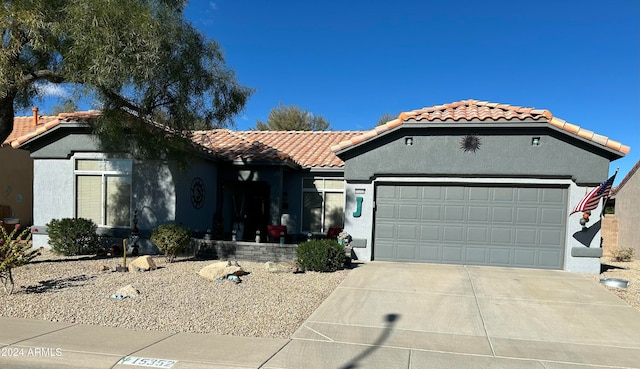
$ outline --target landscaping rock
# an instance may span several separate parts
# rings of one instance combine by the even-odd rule
[[[297,263],[293,262],[266,262],[265,267],[269,272],[274,273],[294,273],[298,271]]]
[[[140,292],[131,285],[128,285],[121,288],[114,293],[111,297],[117,299],[121,299],[129,297],[130,298],[134,298],[138,297],[139,293]]]
[[[109,266],[105,265],[101,265],[99,268],[100,273],[101,272],[108,271],[111,269]]]
[[[129,271],[133,272],[144,271],[148,271],[157,269],[157,266],[151,256],[145,255],[147,256],[142,256],[137,258],[129,264]]]
[[[201,276],[209,280],[214,281],[218,279],[222,279],[226,278],[230,275],[241,276],[247,273],[241,268],[237,262],[233,263],[230,261],[220,261],[222,262],[217,262],[204,267],[197,273]]]

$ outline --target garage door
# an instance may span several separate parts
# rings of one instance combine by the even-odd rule
[[[378,185],[376,189],[376,205],[373,253],[375,260],[425,262],[561,269],[563,261],[567,195],[567,188],[454,186],[418,185]]]

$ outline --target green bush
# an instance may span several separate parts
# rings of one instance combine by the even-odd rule
[[[332,272],[343,268],[346,260],[344,246],[340,245],[336,240],[311,240],[298,245],[297,251],[297,261],[300,268],[307,271]]]
[[[30,229],[26,227],[23,231],[19,232],[20,226],[16,225],[11,233],[7,233],[0,220],[0,282],[3,286],[7,294],[12,294],[14,287],[14,282],[12,272],[12,268],[18,267],[29,263],[34,258],[40,254],[38,250],[32,249],[31,236]]]
[[[99,245],[99,238],[97,232],[97,226],[92,220],[81,218],[64,218],[59,220],[55,219],[51,220],[47,225],[47,231],[49,238],[49,244],[54,252],[67,256],[80,255],[89,255],[95,253]]]
[[[618,262],[628,262],[632,260],[634,253],[634,249],[632,248],[625,248],[621,249],[617,249],[612,252],[612,260]]]
[[[173,262],[177,254],[183,250],[190,242],[190,231],[186,227],[176,224],[164,224],[166,225],[161,225],[155,228],[152,233],[151,240],[158,248],[158,249],[164,253],[168,262]]]

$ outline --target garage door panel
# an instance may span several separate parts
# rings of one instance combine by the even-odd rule
[[[416,205],[408,205],[404,204],[402,205],[398,205],[398,217],[399,219],[410,220],[416,221],[418,218],[418,206]]]
[[[487,222],[489,219],[489,208],[485,206],[481,207],[477,206],[470,206],[468,209],[468,216],[467,220],[470,222]]]
[[[421,227],[421,238],[419,239],[426,241],[437,241],[441,240],[440,235],[440,233],[441,227],[437,225],[424,225],[422,226]]]
[[[514,249],[514,260],[513,262],[514,266],[529,267],[534,267],[536,264],[536,250],[530,249]]]
[[[407,240],[418,241],[419,239],[418,234],[419,236],[419,224],[398,224],[396,230],[397,228],[397,239],[402,240]]]
[[[390,219],[392,220],[396,218],[395,213],[395,205],[378,204],[377,209],[376,215],[377,219]]]
[[[518,208],[516,211],[516,222],[522,224],[538,224],[538,208]]]
[[[376,202],[374,247],[373,251],[375,260],[417,261],[446,263],[547,268],[558,269],[562,268],[566,219],[567,188],[558,188],[467,186],[456,186],[412,185],[381,185],[376,188]]]
[[[562,209],[541,209],[541,219],[540,223],[543,225],[551,225],[562,224],[563,222],[564,213]]]
[[[537,241],[537,230],[533,228],[515,228],[515,245],[530,245],[534,246]]]
[[[563,259],[560,251],[540,251],[539,254],[538,264],[542,267],[558,269],[562,267],[562,264],[558,261]]]
[[[493,246],[493,244],[512,244],[513,242],[512,236],[513,230],[510,228],[491,228],[491,237],[490,242]]]
[[[425,246],[421,245],[419,249],[420,255],[420,261],[431,262],[439,262],[441,258],[440,255],[440,247],[438,246]]]
[[[435,205],[423,205],[421,209],[421,220],[425,220],[428,221],[432,220],[436,220],[438,221],[442,219],[441,216],[441,206]]]
[[[541,229],[539,235],[539,246],[548,246],[553,247],[562,241],[562,234],[559,230]]]
[[[514,209],[511,207],[492,207],[491,212],[492,216],[490,221],[493,223],[513,223],[514,219]]]
[[[489,248],[489,258],[488,265],[497,265],[506,266],[511,264],[512,248]]]
[[[471,264],[476,264],[483,265],[487,263],[487,257],[488,249],[484,247],[474,247],[470,246],[466,248],[466,263]]]
[[[483,245],[487,243],[487,238],[488,228],[470,227],[467,230],[467,239],[466,239],[468,243],[478,243],[483,244]]]
[[[460,246],[454,247],[456,246],[444,246],[442,249],[442,261],[446,263],[462,263],[463,248]]]
[[[443,229],[443,241],[446,242],[455,242],[457,243],[463,240],[463,227],[459,226],[444,226]]]
[[[419,198],[418,194],[419,190],[419,186],[401,186],[403,187],[399,187],[399,198],[403,200],[414,200]]]
[[[490,188],[484,187],[470,187],[469,190],[469,202],[471,203],[475,201],[480,201],[486,203],[490,198]]]
[[[445,205],[444,220],[447,221],[460,221],[460,222],[464,221],[464,217],[465,207],[461,205],[457,205],[449,206]]]

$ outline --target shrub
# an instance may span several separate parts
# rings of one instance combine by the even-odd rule
[[[336,240],[311,240],[298,245],[297,251],[297,258],[298,264],[303,270],[324,272],[335,271],[344,267],[346,257],[345,256],[344,246],[340,245]]]
[[[190,231],[186,227],[176,224],[164,224],[166,225],[161,225],[155,228],[152,233],[151,240],[165,255],[168,263],[173,262],[177,254],[183,250],[190,242]]]
[[[51,220],[47,225],[48,230],[49,242],[53,251],[66,256],[94,254],[99,245],[99,238],[97,234],[97,226],[92,220],[81,218],[64,218],[59,220],[55,219]]]
[[[633,248],[629,248],[623,249],[618,248],[612,252],[612,260],[618,262],[627,262],[631,261],[632,258],[634,253],[634,249]]]
[[[40,254],[38,250],[32,249],[31,236],[30,230],[26,228],[21,232],[18,233],[20,227],[17,224],[12,232],[7,233],[0,220],[0,280],[7,294],[12,294],[14,287],[14,282],[12,274],[12,268],[18,267],[29,263],[34,258]]]

